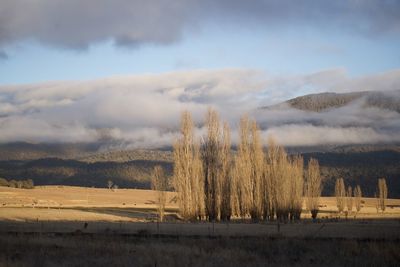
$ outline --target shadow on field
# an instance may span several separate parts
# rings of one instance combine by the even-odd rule
[[[351,220],[327,221],[322,220],[315,222],[308,220],[303,220],[297,223],[278,224],[277,222],[272,222],[252,223],[249,221],[233,221],[229,223],[220,223],[198,222],[187,223],[176,221],[159,223],[155,221],[137,222],[116,221],[112,222],[108,221],[42,221],[38,220],[34,221],[0,221],[0,233],[73,233],[77,232],[90,234],[107,233],[112,233],[126,235],[134,235],[138,233],[145,233],[150,236],[154,235],[161,236],[174,236],[179,237],[183,236],[218,237],[273,237],[277,236],[295,238],[330,238],[353,239],[400,240],[400,219],[360,220]],[[125,212],[119,210],[109,209],[100,209],[104,212],[112,213]],[[133,210],[132,213],[127,212],[126,216],[139,216]]]
[[[94,213],[118,216],[122,218],[131,219],[137,219],[142,220],[153,221],[157,220],[157,213],[155,209],[143,208],[106,208],[102,207],[98,208],[97,207],[83,208],[79,207],[72,209],[86,212],[90,212]],[[175,209],[166,209],[166,220],[178,220]],[[172,215],[171,212],[175,212]]]
[[[133,219],[137,218],[138,219],[147,219],[156,218],[156,214],[154,210],[150,209],[146,209],[126,208],[74,208],[74,210],[76,210],[101,214],[113,215],[126,218]]]
[[[400,251],[400,240],[394,240],[323,238],[294,238],[278,236],[272,237],[239,237],[165,236],[157,236],[141,234],[130,235],[106,233],[91,234],[78,232],[72,233],[0,233],[0,266],[125,266],[252,266],[398,266]]]

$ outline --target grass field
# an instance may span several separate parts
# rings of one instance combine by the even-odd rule
[[[398,266],[400,261],[400,200],[389,198],[385,213],[375,211],[375,199],[364,198],[361,213],[352,212],[346,216],[337,214],[335,198],[322,197],[318,222],[312,222],[307,211],[303,212],[301,222],[282,224],[275,222],[267,222],[253,223],[249,220],[234,219],[228,223],[210,223],[206,222],[186,223],[180,220],[176,213],[178,208],[174,192],[167,193],[167,222],[157,224],[156,203],[156,192],[148,190],[119,189],[115,191],[105,189],[59,186],[44,186],[33,189],[21,189],[0,187],[0,248],[0,266],[87,266],[95,264],[99,266],[113,265],[124,266],[279,266],[297,265],[302,266]]]
[[[182,237],[165,237],[161,238],[155,237],[128,236],[101,234],[91,235],[75,235],[71,234],[55,235],[42,235],[24,234],[14,235],[0,235],[0,266],[128,266],[240,266],[398,266],[400,259],[400,241],[334,239],[314,239],[251,237],[228,238]]]
[[[0,220],[17,221],[46,221],[50,220],[55,221],[107,221],[111,222],[120,221],[144,221],[153,220],[156,215],[155,211],[156,207],[155,201],[156,195],[155,191],[147,190],[125,189],[119,189],[115,190],[92,188],[61,186],[41,186],[29,190],[4,187],[0,187]],[[167,193],[167,210],[172,211],[176,214],[177,205],[174,201],[174,193]]]
[[[112,190],[101,188],[91,188],[64,186],[39,186],[32,189],[21,189],[5,187],[0,187],[0,220],[15,221],[82,221],[139,222],[154,221],[156,214],[156,192],[151,190],[123,189]],[[388,199],[385,213],[375,211],[376,200],[372,198],[363,198],[362,211],[356,214],[355,210],[347,215],[347,219],[400,219],[400,199]],[[322,197],[320,203],[320,209],[319,218],[324,219],[333,219],[338,217],[345,218],[345,214],[337,215],[336,201],[334,197]],[[178,209],[178,205],[176,201],[175,193],[168,191],[166,208],[169,215],[176,215]],[[302,214],[302,218],[309,218],[309,213],[304,210]]]

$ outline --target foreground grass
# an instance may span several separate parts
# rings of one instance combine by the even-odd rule
[[[210,238],[169,236],[159,237],[140,235],[80,234],[41,234],[23,234],[0,234],[0,266],[145,266],[294,266],[394,266],[398,266],[400,259],[400,240],[391,241],[356,239],[351,240],[341,239],[313,239],[272,237],[266,238],[250,237]]]
[[[331,222],[324,222],[314,223],[304,220],[298,223],[278,224],[275,222],[261,223],[241,222],[242,221],[227,223],[209,223],[205,222],[197,223],[172,222],[168,223],[144,222],[120,222],[98,221],[94,222],[74,221],[29,221],[25,222],[5,221],[0,221],[0,234],[20,233],[55,234],[69,234],[73,233],[94,234],[99,234],[110,233],[122,235],[133,235],[144,231],[151,235],[175,236],[188,237],[192,236],[205,237],[264,237],[269,238],[278,235],[283,237],[313,239],[314,238],[325,238],[348,239],[400,240],[400,220],[355,220]]]
[[[388,200],[388,206],[385,213],[377,213],[375,207],[375,199],[365,199],[361,213],[352,213],[347,216],[337,214],[335,198],[329,197],[322,197],[318,223],[311,223],[308,212],[303,212],[301,223],[279,224],[273,222],[252,223],[248,220],[234,220],[229,223],[183,223],[176,216],[177,204],[174,200],[174,193],[169,193],[167,222],[159,224],[155,222],[156,217],[155,192],[148,190],[123,189],[116,191],[105,189],[50,186],[26,190],[0,187],[0,266],[310,266],[400,266],[400,200]]]

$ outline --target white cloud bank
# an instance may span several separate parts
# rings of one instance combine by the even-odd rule
[[[256,118],[262,127],[264,139],[272,133],[283,145],[349,144],[395,142],[400,142],[400,113],[374,108],[365,108],[360,101],[338,109],[321,113],[313,113],[290,109],[282,110],[259,110],[260,106],[277,103],[301,94],[329,91],[341,92],[370,90],[381,91],[391,91],[400,89],[400,70],[358,78],[349,78],[343,70],[330,70],[304,75],[280,77],[274,77],[256,70],[232,69],[204,70],[158,74],[114,77],[90,81],[61,82],[7,86],[0,86],[0,142],[26,141],[33,142],[92,142],[102,140],[130,147],[155,147],[171,145],[178,129],[180,114],[183,110],[191,111],[199,128],[206,110],[210,106],[216,108],[220,113],[222,118],[228,121],[235,132],[240,115],[247,113]]]

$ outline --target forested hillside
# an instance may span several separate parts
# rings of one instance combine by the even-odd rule
[[[107,181],[111,180],[120,187],[137,188],[150,188],[150,179],[153,168],[157,165],[162,165],[168,176],[172,175],[172,151],[149,151],[137,150],[103,153],[93,155],[83,160],[71,160],[52,158],[47,158],[35,160],[20,160],[0,161],[0,177],[19,180],[32,179],[36,185],[54,184],[107,187]],[[373,197],[376,187],[378,178],[383,177],[387,179],[389,191],[389,197],[400,197],[400,152],[395,150],[378,150],[368,149],[364,153],[361,147],[357,149],[344,148],[338,152],[322,152],[302,153],[305,163],[311,156],[319,160],[323,179],[323,195],[332,195],[336,178],[343,177],[346,183],[353,186],[360,184],[365,195]]]
[[[319,112],[330,109],[339,108],[350,104],[354,101],[361,101],[364,107],[372,107],[400,112],[400,92],[397,90],[389,92],[379,92],[369,91],[345,93],[322,93],[305,95],[288,100],[281,104],[275,106],[265,107],[263,108],[274,108],[279,107],[285,104],[293,108],[306,111]]]
[[[67,185],[103,187],[107,187],[107,182],[110,180],[119,187],[130,188],[150,188],[150,184],[151,174],[154,166],[161,165],[165,170],[168,176],[172,174],[172,163],[162,161],[142,160],[138,160],[123,162],[98,162],[90,163],[73,160],[67,160],[52,158],[46,158],[32,161],[0,161],[0,176],[9,180],[12,179],[19,180],[32,179],[35,185],[52,185],[56,184]]]
[[[388,184],[389,197],[400,198],[400,152],[396,151],[385,150],[383,151],[357,152],[335,153],[337,152],[319,153],[304,153],[303,155],[305,162],[311,157],[317,158],[321,167],[321,174],[323,178],[323,195],[333,195],[335,182],[336,178],[343,177],[346,184],[353,187],[358,184],[362,186],[363,195],[373,197],[377,186],[377,182],[379,178],[385,177]]]

